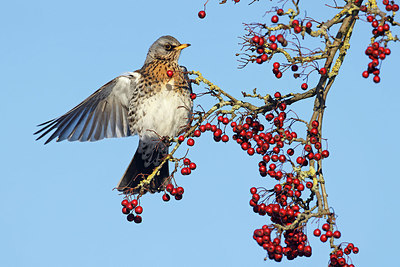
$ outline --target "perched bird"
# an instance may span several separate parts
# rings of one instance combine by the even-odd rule
[[[65,140],[72,141],[96,141],[104,138],[123,137],[139,134],[139,145],[131,162],[117,186],[118,190],[127,193],[138,193],[143,194],[148,191],[152,193],[162,191],[169,181],[169,173],[168,162],[165,163],[147,186],[139,186],[140,182],[153,172],[156,168],[168,154],[168,138],[176,136],[188,126],[193,104],[190,97],[191,86],[186,72],[186,68],[178,65],[178,60],[182,50],[191,44],[182,44],[172,36],[162,36],[151,45],[142,69],[117,77],[104,85],[81,103],[60,117],[38,125],[42,128],[33,134],[41,134],[36,140],[40,139],[54,130],[45,143],[46,144],[56,138],[57,142]]]

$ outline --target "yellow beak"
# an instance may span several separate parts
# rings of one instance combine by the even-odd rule
[[[174,50],[181,50],[190,46],[190,44],[182,44],[174,48]]]

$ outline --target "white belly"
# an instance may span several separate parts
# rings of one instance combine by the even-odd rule
[[[192,102],[188,96],[183,96],[174,90],[162,90],[162,91],[143,101],[137,109],[141,115],[140,115],[137,123],[138,129],[138,133],[141,138],[152,137],[150,138],[167,136],[170,137],[174,137],[188,124],[192,106]]]

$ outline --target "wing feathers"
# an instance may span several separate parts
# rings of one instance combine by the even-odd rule
[[[57,118],[38,125],[41,129],[34,133],[35,135],[41,133],[41,134],[36,140],[40,139],[54,130],[50,137],[46,140],[45,145],[57,137],[57,142],[65,140],[74,141],[96,141],[104,138],[121,137],[132,135],[129,129],[128,113],[129,101],[133,90],[136,90],[136,85],[140,74],[135,72],[124,76],[120,76],[114,79],[103,86],[81,103],[65,114]]]

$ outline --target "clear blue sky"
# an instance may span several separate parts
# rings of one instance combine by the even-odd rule
[[[270,15],[262,17],[270,1],[261,1],[249,7],[244,1],[235,6],[231,3],[221,7],[213,0],[207,5],[207,19],[199,20],[197,14],[205,1],[172,0],[168,1],[54,1],[37,0],[33,1],[2,1],[0,68],[2,80],[0,177],[0,266],[204,266],[326,266],[329,256],[329,247],[310,235],[316,224],[308,228],[314,256],[277,264],[263,261],[265,253],[252,239],[252,231],[266,223],[266,218],[255,215],[248,206],[250,186],[272,186],[258,175],[257,159],[248,157],[235,144],[214,144],[209,135],[199,139],[189,157],[197,163],[198,169],[188,177],[179,176],[177,180],[185,189],[184,200],[164,203],[160,194],[143,196],[143,223],[139,225],[127,222],[121,211],[121,196],[113,190],[131,159],[138,143],[137,137],[104,140],[96,143],[61,142],[44,146],[42,142],[35,142],[33,134],[38,124],[63,114],[105,83],[123,72],[140,68],[151,43],[162,35],[169,34],[193,46],[183,51],[180,62],[191,70],[199,70],[209,79],[234,95],[239,96],[242,90],[251,90],[256,87],[265,92],[298,90],[301,82],[286,78],[278,82],[273,76],[270,65],[252,65],[240,71],[234,54],[239,51],[238,36],[243,34],[242,22],[269,21]],[[369,62],[363,54],[369,40],[371,27],[357,22],[349,54],[328,98],[323,134],[328,139],[331,155],[324,165],[330,204],[338,215],[338,226],[342,233],[342,241],[353,241],[361,250],[353,259],[355,266],[396,266],[398,229],[392,227],[400,218],[397,210],[399,181],[398,168],[399,98],[398,63],[400,48],[391,46],[392,53],[384,63],[380,85],[362,78],[361,73]],[[306,14],[320,19],[333,11],[314,4]],[[292,107],[308,120],[311,102]],[[202,91],[202,87],[195,87],[194,91]]]

